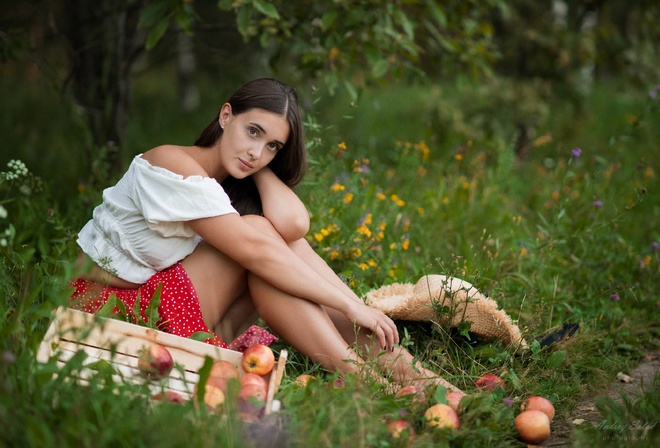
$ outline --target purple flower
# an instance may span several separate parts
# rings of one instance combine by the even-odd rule
[[[649,99],[654,100],[656,99],[657,95],[655,90],[650,90],[648,94]]]
[[[651,249],[655,251],[656,251],[660,250],[660,243],[659,243],[655,241],[651,244]]]
[[[593,202],[593,206],[597,208],[601,208],[603,206],[603,202],[599,200],[597,200]]]
[[[616,293],[612,293],[610,297],[610,300],[613,302],[618,302],[620,300],[620,296]]]
[[[505,407],[511,407],[513,402],[513,399],[509,397],[504,397],[502,401]]]
[[[575,158],[579,158],[581,156],[581,152],[582,152],[580,148],[574,148],[571,152],[572,156]]]

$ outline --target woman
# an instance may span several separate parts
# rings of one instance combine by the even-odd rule
[[[412,355],[397,346],[399,338],[395,323],[380,311],[365,305],[335,274],[303,238],[310,228],[307,210],[291,188],[301,181],[306,167],[305,147],[296,94],[291,87],[273,79],[257,79],[241,87],[224,105],[193,146],[163,145],[138,155],[117,185],[104,191],[103,201],[79,235],[81,270],[72,299],[76,307],[93,313],[114,293],[130,310],[138,297],[142,314],[158,286],[162,287],[159,326],[166,331],[186,337],[195,332],[212,330],[217,335],[206,341],[224,346],[223,341],[235,338],[259,316],[288,343],[329,370],[355,372],[364,367],[364,361],[348,343],[355,341],[377,360],[377,364],[397,382],[411,384],[440,383],[455,388],[418,364],[414,369]]]

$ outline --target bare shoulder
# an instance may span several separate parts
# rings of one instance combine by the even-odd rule
[[[185,177],[196,175],[207,176],[206,172],[193,155],[193,147],[189,147],[174,145],[163,145],[154,148],[142,154],[142,158],[148,161],[151,165],[160,167],[181,175]]]

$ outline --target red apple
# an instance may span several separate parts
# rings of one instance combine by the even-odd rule
[[[245,421],[258,421],[262,410],[265,406],[266,394],[266,390],[256,384],[247,384],[241,387],[237,398],[239,417]]]
[[[249,347],[243,352],[241,362],[242,367],[245,372],[264,376],[271,372],[274,366],[275,360],[273,351],[268,346],[260,344],[256,344]]]
[[[398,439],[401,438],[410,442],[414,441],[415,433],[414,429],[410,423],[405,420],[401,419],[395,419],[397,420],[392,420],[387,423],[388,430],[392,438]]]
[[[147,348],[139,351],[138,358],[138,368],[141,373],[146,376],[153,379],[161,379],[168,376],[173,368],[174,362],[169,350],[163,346],[158,344],[154,344]]]
[[[344,378],[340,377],[338,377],[333,381],[329,383],[328,384],[328,388],[331,389],[343,389],[345,386],[345,382]]]
[[[295,381],[295,385],[299,388],[304,388],[312,382],[316,380],[317,379],[313,376],[308,374],[303,374],[296,377]]]
[[[205,392],[203,400],[206,405],[213,410],[217,410],[224,404],[225,400],[225,392],[221,389],[212,385],[206,384],[205,388]],[[194,391],[194,397],[197,397],[199,392],[196,384]]]
[[[164,393],[160,392],[152,396],[152,399],[156,401],[162,401],[171,403],[182,404],[187,401],[178,393],[174,391],[165,391]]]
[[[425,426],[436,428],[449,428],[460,429],[460,420],[458,415],[455,410],[448,405],[438,403],[428,408],[424,414]]]
[[[408,395],[412,395],[412,402],[425,403],[426,401],[426,397],[424,391],[418,387],[413,385],[409,385],[401,388],[395,393],[395,397],[402,397]]]
[[[264,394],[268,391],[268,384],[264,378],[264,377],[257,375],[253,373],[246,373],[240,377],[241,388],[248,385],[255,385],[263,389]]]
[[[519,437],[523,442],[531,444],[539,444],[549,438],[551,433],[550,426],[550,420],[544,412],[537,410],[526,410],[521,413],[513,420]]]
[[[491,391],[499,387],[505,388],[505,383],[503,379],[498,376],[494,374],[489,373],[485,373],[478,378],[475,382],[477,388],[483,391]]]
[[[218,360],[213,363],[206,385],[207,387],[212,386],[220,389],[223,393],[226,392],[227,384],[230,379],[234,378],[239,379],[239,371],[237,367],[229,361],[223,360]]]
[[[551,422],[555,414],[555,410],[553,404],[547,399],[543,397],[539,396],[532,396],[523,401],[520,406],[521,411],[530,410],[538,410],[545,413],[548,417]]]
[[[465,395],[457,392],[446,392],[445,397],[448,401],[448,405],[453,409],[458,412],[458,408],[461,400]]]

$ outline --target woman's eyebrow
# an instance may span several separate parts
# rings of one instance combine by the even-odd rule
[[[250,122],[249,124],[257,128],[259,131],[265,135],[267,135],[267,131],[258,123],[254,122]],[[277,140],[274,141],[274,142],[282,146],[285,144]]]

